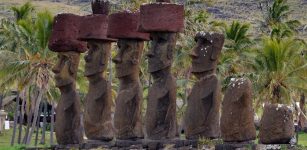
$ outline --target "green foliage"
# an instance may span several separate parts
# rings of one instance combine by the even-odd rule
[[[30,16],[32,12],[33,10],[34,12],[34,8],[30,2],[28,2],[23,5],[19,7],[13,7],[10,9],[14,12],[16,20],[18,21],[24,19],[28,19]]]
[[[204,138],[200,138],[198,142],[198,148],[202,148],[202,146],[207,146],[214,147],[214,146],[219,144],[223,144],[223,141],[221,139],[211,140],[213,139]]]
[[[291,13],[287,0],[274,0],[273,4],[267,8],[267,13],[265,17],[265,21],[262,23],[263,27],[267,28],[268,31],[271,35],[271,37],[279,37],[277,38],[289,37],[293,35],[293,32],[296,32],[296,29],[302,24],[297,20],[289,20],[288,18]]]
[[[225,30],[226,40],[228,40],[228,43],[226,43],[225,47],[232,50],[240,52],[245,49],[250,47],[250,46],[252,43],[249,37],[248,32],[250,25],[246,23],[241,24],[241,23],[237,21],[233,21],[231,25],[230,26],[226,26]]]
[[[270,24],[268,25],[274,25],[278,23],[281,23],[284,18],[285,20],[288,16],[290,12],[289,10],[289,6],[285,3],[288,1],[284,0],[275,0],[273,4],[268,10],[267,22]]]
[[[307,66],[306,62],[300,54],[299,50],[302,48],[301,42],[295,40],[289,39],[283,39],[281,40],[265,38],[263,40],[263,44],[256,57],[253,66],[255,70],[257,75],[256,80],[256,86],[261,98],[259,99],[258,103],[265,101],[268,101],[272,103],[284,103],[286,104],[290,102],[290,93],[296,90],[300,90],[307,91],[306,84],[306,71]]]

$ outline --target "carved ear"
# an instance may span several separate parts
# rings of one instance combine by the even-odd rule
[[[213,47],[213,51],[211,57],[212,60],[216,60],[220,54],[223,47],[224,42],[225,38],[224,35],[220,34],[214,34],[213,37],[214,35],[212,42]]]

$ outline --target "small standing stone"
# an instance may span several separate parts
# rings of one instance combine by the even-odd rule
[[[295,131],[294,127],[292,110],[285,105],[279,104],[266,104],[264,108],[264,110],[263,115],[261,120],[259,136],[260,140],[260,143],[265,144],[289,144],[291,139],[294,135],[294,131]]]
[[[252,84],[250,80],[246,78],[232,78],[229,86],[226,91],[222,107],[221,126],[221,132],[222,138],[224,142],[241,142],[255,140],[256,138],[256,131],[254,123],[254,116],[252,96]]]

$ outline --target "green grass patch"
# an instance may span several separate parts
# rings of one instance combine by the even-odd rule
[[[13,147],[11,147],[10,142],[11,144],[11,140],[13,133],[13,129],[9,129],[11,130],[6,130],[1,134],[0,135],[0,150],[18,149],[22,149],[26,146],[22,145],[18,145],[17,143],[18,133],[18,129],[17,129],[15,137],[15,143]],[[42,148],[50,146],[50,132],[47,131],[45,137],[45,141],[46,143],[42,145],[43,144],[39,144],[42,136],[41,132],[41,128],[39,131],[38,138],[37,147],[42,147]],[[35,140],[36,132],[34,132],[32,136],[31,142],[29,146],[34,146],[35,144]],[[22,136],[21,140],[22,140],[25,134],[25,132],[26,128],[24,126],[23,128]],[[55,132],[54,135],[54,142],[56,142],[55,136]]]
[[[298,144],[303,146],[307,147],[307,133],[301,132],[299,134],[299,140]]]

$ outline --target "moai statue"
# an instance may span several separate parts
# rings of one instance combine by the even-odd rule
[[[187,110],[185,114],[184,122],[185,128],[186,138],[196,140],[200,138],[209,138],[211,139],[218,138],[220,134],[220,127],[219,123],[220,115],[221,89],[219,81],[216,75],[216,71],[218,59],[222,49],[224,41],[224,36],[221,34],[213,33],[200,32],[196,34],[195,41],[197,42],[190,55],[192,59],[192,72],[198,80],[195,84],[188,98]]]
[[[266,144],[289,144],[291,139],[295,134],[295,131],[293,119],[293,114],[292,110],[285,105],[279,104],[266,104],[264,108],[264,110],[260,125],[259,138],[259,143]]]
[[[108,22],[108,9],[109,1],[104,1],[94,0],[92,3],[93,15],[83,17],[79,34],[79,40],[87,41],[87,45],[89,50],[85,58],[85,71],[84,75],[88,78],[89,82],[89,89],[85,101],[84,124],[85,133],[88,139],[93,140],[98,140],[109,141],[113,139],[114,135],[114,130],[112,122],[111,110],[113,106],[112,96],[111,91],[111,82],[106,80],[103,73],[107,68],[110,56],[111,44],[116,40],[107,38]]]
[[[76,90],[76,86],[75,82],[77,75],[78,68],[80,57],[80,53],[87,51],[86,43],[78,41],[77,38],[81,21],[81,17],[76,15],[70,14],[60,14],[55,17],[51,37],[49,40],[49,49],[55,52],[58,52],[58,63],[54,66],[53,71],[55,75],[56,86],[60,89],[61,95],[60,100],[57,106],[56,111],[56,118],[55,127],[56,137],[58,144],[62,145],[79,144],[83,142],[83,136],[81,131],[80,112],[80,99],[78,94]]]
[[[121,12],[110,15],[109,26],[108,33],[109,37],[118,39],[117,45],[119,50],[117,54],[113,59],[113,61],[116,65],[116,76],[120,81],[119,90],[118,95],[116,99],[116,104],[114,118],[114,124],[116,131],[116,138],[122,140],[133,140],[140,139],[144,137],[142,126],[142,116],[141,111],[143,99],[143,90],[140,81],[139,77],[140,71],[140,61],[142,53],[144,46],[144,40],[149,40],[149,33],[141,33],[137,31],[137,27],[139,19],[139,13],[135,13],[126,11],[125,12]]]
[[[147,105],[147,110],[145,118],[145,123],[146,135],[148,139],[155,140],[171,139],[175,138],[177,134],[176,103],[176,80],[171,73],[171,67],[173,59],[173,50],[175,49],[176,41],[176,32],[181,32],[184,28],[184,6],[175,4],[165,3],[158,3],[145,4],[140,7],[140,16],[139,31],[150,33],[151,41],[151,48],[147,54],[148,60],[148,69],[152,76],[154,81],[152,85],[149,89],[149,93]]]
[[[232,78],[224,96],[222,107],[221,126],[221,132],[222,138],[224,142],[230,142],[234,143],[239,142],[248,142],[256,139],[256,131],[254,123],[254,114],[252,96],[252,84],[250,80],[246,78]]]

